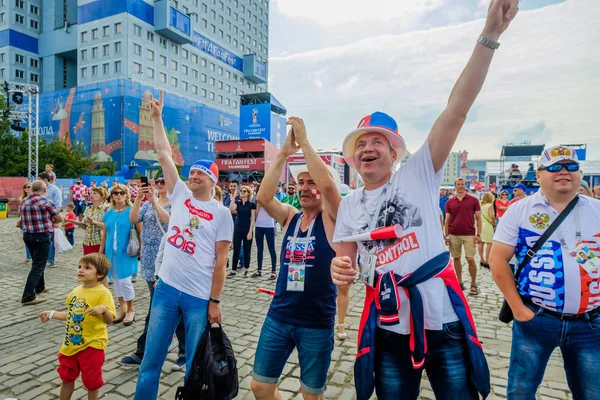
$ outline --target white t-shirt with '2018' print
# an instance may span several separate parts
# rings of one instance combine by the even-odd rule
[[[358,243],[359,260],[368,260],[369,246],[373,244],[377,246],[377,272],[383,273],[393,270],[396,274],[405,275],[414,271],[428,261],[446,250],[441,229],[439,214],[439,189],[443,174],[443,168],[436,173],[433,166],[428,141],[396,172],[392,176],[385,200],[381,202],[376,228],[397,224],[402,225],[403,233],[400,239],[371,241]],[[433,278],[417,286],[422,295],[424,304],[425,330],[441,330],[444,323],[458,320],[451,303],[444,283],[441,278]],[[364,232],[370,231],[361,200],[363,189],[359,189],[343,198],[338,211],[334,238],[338,239]],[[409,301],[403,289],[399,291],[401,305],[399,313],[400,323],[393,326],[380,326],[381,328],[408,335],[410,328],[410,310]],[[366,191],[366,210],[371,213],[380,203],[385,185],[374,190]]]
[[[216,200],[202,201],[194,199],[192,193],[182,181],[178,180],[173,191],[169,196],[171,204],[171,213],[163,257],[163,261],[158,276],[167,284],[187,294],[206,300],[210,299],[210,294],[216,256],[216,243],[220,241],[231,241],[233,234],[233,223],[229,210]]]

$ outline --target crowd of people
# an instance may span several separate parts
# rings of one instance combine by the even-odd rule
[[[193,162],[186,183],[179,177],[162,119],[163,97],[149,99],[156,152],[164,174],[151,185],[119,184],[85,187],[79,178],[70,190],[72,204],[63,216],[60,198],[56,199],[51,168],[23,187],[20,228],[32,264],[21,301],[25,306],[46,302],[44,273],[53,245],[54,230],[62,224],[85,229],[83,252],[77,271],[78,286],[66,297],[67,311],[44,311],[39,315],[42,323],[54,319],[66,322],[65,339],[58,353],[62,400],[70,398],[79,373],[90,399],[96,399],[103,384],[102,369],[108,338],[106,324],[135,322],[133,279],[140,263],[140,275],[147,283],[151,299],[143,333],[134,352],[120,360],[123,365],[140,365],[134,399],[157,399],[161,371],[169,350],[179,345],[179,356],[172,369],[185,369],[184,381],[189,378],[198,342],[209,325],[227,320],[220,307],[224,286],[244,277],[261,277],[265,237],[272,264],[269,279],[276,280],[273,298],[262,326],[254,358],[251,387],[255,399],[282,399],[276,385],[294,348],[298,352],[300,388],[304,399],[324,399],[335,334],[344,339],[350,284],[364,285],[365,303],[360,321],[354,381],[358,400],[369,399],[374,391],[379,399],[417,399],[424,370],[437,399],[478,399],[490,394],[490,373],[466,295],[478,296],[476,253],[481,267],[489,267],[514,316],[507,394],[508,399],[534,399],[552,350],[561,347],[569,388],[576,399],[593,399],[600,390],[600,379],[596,378],[600,354],[591,344],[600,339],[599,298],[600,252],[592,247],[600,224],[600,204],[583,181],[576,152],[567,146],[550,147],[540,156],[535,173],[541,189],[529,197],[523,184],[516,185],[511,200],[508,191],[486,192],[480,198],[468,193],[465,179],[456,179],[453,193],[439,192],[445,161],[484,82],[499,38],[518,12],[517,0],[492,0],[481,36],[444,109],[422,146],[395,173],[393,168],[405,158],[406,145],[393,118],[379,111],[363,117],[341,145],[346,163],[360,174],[365,186],[344,194],[339,174],[325,164],[310,144],[303,119],[292,117],[286,122],[290,129],[279,153],[261,183],[230,182],[222,191],[218,184],[219,169],[211,159]],[[294,184],[278,185],[288,158],[300,149],[307,163],[291,170]],[[250,274],[252,243],[257,238],[257,270]],[[463,282],[463,247],[470,281],[468,289]],[[278,225],[283,233],[278,258],[274,238]],[[120,306],[117,311],[109,285],[109,278]]]

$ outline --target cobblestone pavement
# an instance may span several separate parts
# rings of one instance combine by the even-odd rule
[[[46,282],[50,292],[44,295],[49,301],[39,305],[28,307],[21,306],[20,299],[26,277],[30,267],[24,264],[24,245],[15,225],[15,217],[0,221],[0,235],[2,239],[0,251],[0,278],[2,294],[0,298],[0,399],[58,399],[60,384],[57,372],[57,354],[63,335],[63,323],[54,320],[42,325],[38,318],[39,312],[50,309],[65,310],[65,296],[76,286],[75,271],[81,252],[82,231],[76,232],[76,249],[56,256],[57,268],[46,268]],[[238,362],[240,383],[239,399],[253,399],[249,389],[254,355],[262,324],[270,302],[270,296],[256,292],[257,287],[274,289],[274,283],[265,277],[252,279],[241,277],[227,280],[222,298],[225,331],[232,341]],[[511,335],[510,328],[497,320],[501,297],[487,270],[480,271],[480,295],[469,297],[479,334],[483,341],[492,376],[492,399],[505,398]],[[145,282],[139,280],[135,283],[137,319],[132,326],[126,327],[121,324],[109,327],[109,340],[103,372],[105,384],[100,392],[103,399],[128,399],[133,397],[137,379],[137,368],[121,367],[116,361],[134,350],[136,341],[142,331],[149,297]],[[363,291],[359,284],[351,288],[351,302],[347,319],[349,338],[342,342],[336,338],[326,393],[326,399],[354,399],[353,380],[353,368],[357,327],[362,305]],[[545,381],[538,393],[538,399],[563,399],[570,398],[560,355],[557,351],[551,359],[546,372]],[[285,367],[279,386],[284,399],[301,399],[297,353],[293,353]],[[160,384],[159,395],[161,399],[174,399],[177,386],[182,384],[183,372],[170,372],[177,352],[171,352],[164,366]],[[424,378],[421,393],[423,399],[434,399],[429,383]],[[73,399],[87,398],[79,378]],[[270,265],[267,257],[265,265]]]

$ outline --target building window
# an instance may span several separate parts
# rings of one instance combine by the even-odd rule
[[[136,44],[134,44],[134,54],[137,55],[141,55],[142,51],[142,47],[140,45]]]
[[[238,105],[238,103],[235,99],[232,103],[232,107],[236,109],[237,109]]]
[[[209,83],[211,86],[215,86],[215,79],[211,77],[210,79],[209,77]]]
[[[223,102],[223,97],[224,96],[220,95],[218,97],[218,101],[221,105]]]
[[[153,50],[148,49],[147,52],[147,58],[152,61],[154,61],[155,58],[155,54]]]
[[[183,74],[186,75],[188,75],[188,67],[187,65],[183,65],[182,63],[182,69],[181,69]]]
[[[116,34],[120,34],[121,32],[121,22],[118,22],[114,24],[114,33]]]
[[[81,31],[81,42],[86,42],[87,40],[87,31],[83,31],[82,33]]]
[[[86,60],[87,58],[87,49],[82,49],[81,52],[81,60]]]
[[[154,33],[149,31],[147,33],[147,40],[153,43],[154,43]]]
[[[3,12],[1,13],[0,14],[0,22],[4,22],[5,20],[5,13]]]
[[[160,46],[166,49],[167,47],[167,41],[166,39],[161,37],[160,40]]]
[[[92,40],[98,39],[98,29],[96,28],[91,30]]]
[[[188,59],[189,53],[189,51],[185,49],[182,49],[182,54],[183,58]]]
[[[20,24],[24,24],[24,16],[19,14],[15,14],[15,22]]]
[[[215,99],[215,93],[211,91],[209,94],[209,99],[214,101]]]
[[[174,54],[178,55],[179,51],[179,46],[177,44],[173,43],[172,44],[172,50],[174,53]]]
[[[159,78],[160,82],[165,83],[166,83],[166,74],[161,72],[160,74],[159,72]]]
[[[177,78],[173,77],[171,77],[171,86],[176,87],[178,86],[178,82]]]
[[[103,37],[105,37],[109,36],[110,32],[110,28],[107,24],[106,26],[103,26]]]
[[[197,95],[198,91],[198,86],[194,85],[192,85],[192,93],[196,95]]]
[[[135,24],[133,26],[134,36],[141,36],[142,28],[139,26]]]
[[[222,81],[218,81],[217,83],[217,87],[220,89],[223,89],[223,83]]]
[[[116,73],[121,72],[121,61],[115,61],[114,64],[114,72]]]
[[[88,68],[84,67],[82,68],[81,69],[81,78],[86,78],[87,76],[87,69]]]
[[[182,81],[182,86],[183,90],[188,91],[188,82],[184,81]]]
[[[229,98],[226,98],[225,100],[225,104],[228,106],[230,106],[230,102],[231,103]]]
[[[15,72],[15,77],[19,79],[24,79],[25,72],[22,70],[16,69]]]
[[[114,52],[118,54],[121,53],[121,42],[116,42],[114,43],[114,47],[115,51]]]
[[[33,83],[38,83],[39,81],[39,75],[34,73],[31,73],[30,76],[30,81]]]
[[[226,84],[226,92],[229,93],[231,92],[231,86],[228,84]]]
[[[198,71],[194,69],[192,69],[192,76],[194,79],[198,79]]]
[[[98,67],[97,65],[93,65],[91,68],[91,75],[93,76],[97,76],[98,72]]]
[[[104,75],[109,74],[109,63],[104,63],[102,67],[103,67],[103,73]]]
[[[34,15],[39,15],[39,7],[34,5],[30,5],[30,13]]]
[[[207,93],[206,89],[202,89],[201,92],[201,96],[206,98],[207,97]]]
[[[206,82],[207,80],[207,75],[203,73],[201,75],[201,80],[202,82]]]
[[[93,47],[92,50],[92,58],[97,58],[98,56],[98,47]]]
[[[210,65],[210,71],[214,72],[215,70],[215,64],[211,62]]]
[[[142,72],[142,65],[138,63],[134,62],[133,64],[134,68],[134,72],[138,74],[141,74]]]
[[[24,60],[25,60],[24,56],[19,54],[15,54],[15,62],[20,64],[24,64]]]
[[[176,61],[172,60],[171,63],[171,69],[175,70],[176,72],[178,68],[178,63]]]
[[[154,79],[155,73],[154,69],[153,69],[149,67],[147,69],[147,77],[150,79]]]
[[[160,64],[164,66],[166,66],[167,58],[165,56],[161,55],[160,56]]]
[[[108,56],[109,54],[109,47],[111,47],[107,44],[105,45],[103,45],[103,54],[104,56]]]
[[[196,54],[192,54],[192,61],[196,64],[198,64],[198,55]]]
[[[0,78],[4,78],[5,76],[5,68],[1,68],[0,71]]]
[[[35,20],[31,19],[30,20],[30,27],[33,29],[37,31],[39,28],[39,22]]]
[[[15,5],[17,8],[24,9],[24,0],[15,0]]]
[[[206,68],[207,64],[207,60],[204,58],[202,58],[201,65],[202,67]]]
[[[30,58],[30,67],[33,68],[39,68],[39,60],[34,58]]]

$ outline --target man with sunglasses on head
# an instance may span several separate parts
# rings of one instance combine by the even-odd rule
[[[216,164],[210,160],[198,160],[191,165],[187,185],[181,180],[172,156],[172,150],[167,138],[162,119],[163,104],[163,93],[161,90],[159,100],[151,98],[149,102],[154,130],[154,144],[163,172],[168,196],[171,203],[171,212],[162,261],[153,295],[144,356],[140,367],[135,396],[135,400],[152,400],[157,398],[162,367],[167,356],[170,343],[180,318],[184,321],[186,344],[186,380],[191,370],[197,345],[208,324],[221,323],[220,298],[225,279],[227,254],[233,233],[233,224],[229,210],[212,197],[219,174]]]
[[[577,196],[582,176],[577,155],[572,147],[556,146],[545,150],[539,158],[536,176],[541,188],[537,193],[511,206],[501,220],[497,228],[490,257],[490,264],[493,277],[513,311],[512,346],[508,376],[507,399],[535,399],[537,389],[542,381],[548,360],[556,347],[560,347],[569,387],[575,399],[595,399],[600,391],[600,347],[600,268],[600,260],[600,203],[586,196],[580,196],[573,209],[567,211],[566,217],[535,254],[531,250],[540,237]],[[516,282],[508,263],[516,255],[519,266],[527,254],[532,257],[521,271]]]

